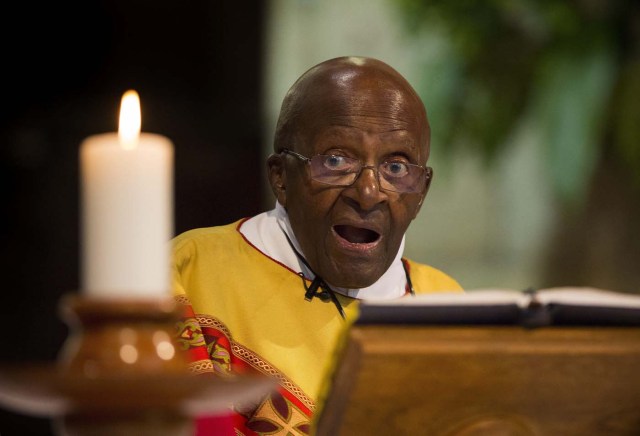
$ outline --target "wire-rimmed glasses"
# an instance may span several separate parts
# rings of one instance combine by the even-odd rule
[[[427,182],[432,176],[432,168],[393,160],[380,163],[377,167],[365,165],[358,159],[340,155],[326,155],[318,154],[310,158],[284,148],[281,153],[289,154],[307,163],[309,167],[311,179],[327,185],[348,187],[356,181],[363,169],[371,169],[376,173],[380,189],[401,193],[417,193],[423,191]]]

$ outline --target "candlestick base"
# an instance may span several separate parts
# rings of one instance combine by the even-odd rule
[[[61,370],[94,378],[101,375],[115,374],[129,374],[184,373],[189,370],[186,355],[179,351],[174,339],[176,328],[176,323],[180,316],[175,302],[172,298],[127,300],[117,299],[95,299],[69,295],[61,299],[60,316],[71,330],[59,355],[58,362]]]
[[[175,321],[181,316],[173,300],[101,300],[70,296],[61,299],[60,315],[70,328],[69,335],[62,348],[57,363],[45,365],[0,366],[0,406],[27,415],[52,418],[55,434],[69,436],[102,436],[113,435],[134,436],[193,435],[193,419],[196,415],[223,412],[233,403],[258,400],[276,389],[276,382],[270,379],[244,376],[226,379],[203,375],[197,376],[189,373],[187,357],[175,340]]]

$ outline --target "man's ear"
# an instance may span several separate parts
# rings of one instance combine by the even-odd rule
[[[282,154],[271,154],[267,160],[269,182],[274,195],[281,206],[286,207],[286,186],[285,179],[286,181],[285,163]]]
[[[418,204],[416,208],[412,219],[416,218],[420,210],[428,192],[430,187],[431,182],[433,178],[433,170],[431,169],[424,188],[422,193]]]

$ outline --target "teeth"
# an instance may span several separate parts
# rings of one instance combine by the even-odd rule
[[[368,243],[375,242],[379,238],[379,234],[374,231],[369,229],[352,226],[344,225],[338,225],[334,227],[337,234],[346,240],[352,243]]]

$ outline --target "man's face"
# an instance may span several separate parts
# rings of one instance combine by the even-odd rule
[[[383,274],[394,260],[407,227],[418,212],[424,192],[408,194],[381,190],[378,181],[377,168],[380,163],[395,160],[424,166],[428,157],[427,126],[418,103],[405,92],[366,78],[343,82],[343,86],[330,86],[315,93],[314,102],[305,115],[301,117],[300,136],[289,148],[307,157],[319,154],[347,156],[361,160],[365,166],[374,166],[377,170],[363,169],[356,181],[349,187],[331,186],[312,180],[306,163],[290,155],[282,155],[284,170],[284,194],[278,198],[287,210],[293,230],[307,260],[316,273],[334,286],[356,288],[369,286]]]

